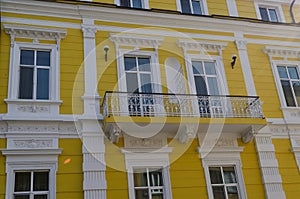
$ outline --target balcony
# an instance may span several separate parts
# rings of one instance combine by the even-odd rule
[[[104,116],[125,116],[148,117],[185,117],[208,118],[263,118],[261,103],[259,97],[243,96],[224,96],[220,95],[216,96],[205,96],[185,94],[178,94],[152,93],[138,93],[116,92],[110,92],[110,91],[105,94],[103,105]]]

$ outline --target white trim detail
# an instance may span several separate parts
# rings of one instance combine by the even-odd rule
[[[177,43],[177,45],[182,48],[183,48],[184,51],[189,50],[196,50],[202,52],[200,53],[211,52],[218,52],[221,57],[222,53],[222,49],[223,51],[227,45],[227,43],[225,42],[210,42],[197,40],[193,40],[179,39]]]
[[[172,199],[172,195],[170,178],[169,167],[169,155],[173,150],[173,148],[167,147],[162,147],[164,148],[154,149],[143,149],[139,148],[134,149],[130,148],[122,148],[121,151],[125,156],[126,167],[128,179],[129,199],[135,199],[134,184],[133,174],[134,168],[162,168],[163,172],[164,190],[164,199]]]
[[[263,0],[256,0],[254,1],[254,5],[256,12],[256,14],[258,19],[262,19],[260,12],[259,7],[271,8],[276,10],[276,13],[278,18],[278,22],[282,22],[284,23],[286,22],[285,19],[281,4],[283,2],[273,1],[269,1],[267,2]]]
[[[229,16],[239,17],[238,16],[238,12],[236,4],[236,0],[226,0],[227,5],[228,9]]]
[[[287,47],[273,46],[265,46],[263,50],[264,52],[264,53],[268,54],[271,58],[274,57],[282,57],[286,60],[288,58],[300,58],[300,48],[291,48]]]
[[[59,84],[60,74],[60,40],[66,36],[66,30],[33,27],[31,26],[21,26],[6,24],[4,24],[5,33],[10,34],[11,43],[10,54],[10,68],[9,75],[8,98],[5,100],[8,105],[8,113],[3,117],[14,118],[28,116],[36,118],[45,117],[51,118],[59,116],[59,106],[62,102],[59,100],[60,88]],[[35,49],[50,50],[50,54],[49,91],[49,100],[40,100],[32,99],[26,100],[22,99],[18,99],[19,83],[20,51],[22,48],[29,49]],[[15,42],[15,38],[22,38],[33,39],[32,43]],[[57,44],[40,44],[38,40],[55,40]]]
[[[243,34],[240,32],[235,32],[236,40],[235,42],[238,50],[239,55],[238,58],[240,61],[242,68],[244,78],[247,92],[248,94],[248,96],[256,96],[256,90],[254,82],[251,68],[247,50],[247,41],[243,38]]]
[[[282,181],[281,176],[279,172],[278,163],[276,158],[274,144],[273,146],[272,141],[271,134],[261,134],[255,136],[255,140],[257,153],[259,159],[259,163],[261,171],[265,192],[266,199],[284,199],[286,198],[285,193],[282,186]]]
[[[294,154],[295,159],[297,164],[299,173],[300,173],[300,138],[299,134],[300,132],[299,130],[298,135],[294,135],[290,137],[292,138],[289,139],[291,139],[292,151]]]
[[[110,34],[110,40],[116,44],[116,45],[123,46],[134,46],[136,50],[142,47],[149,48],[153,48],[157,49],[159,45],[161,45],[163,38],[157,37],[153,37],[137,35],[121,34]]]

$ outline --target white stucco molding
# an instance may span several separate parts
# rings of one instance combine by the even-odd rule
[[[116,44],[116,45],[123,46],[133,46],[138,49],[138,48],[142,47],[149,48],[153,48],[157,49],[159,45],[161,45],[163,38],[157,37],[153,37],[140,35],[120,34],[110,34],[110,40]]]
[[[265,49],[264,47],[263,52],[267,54],[271,57],[276,57],[293,58],[300,58],[300,48],[291,48],[287,47],[273,46],[265,46]]]
[[[220,56],[222,54],[222,50],[224,50],[227,45],[227,43],[225,42],[211,42],[205,41],[195,40],[179,39],[177,43],[178,46],[182,48],[183,48],[184,51],[189,50],[196,50],[202,52],[202,53],[207,52],[218,52]]]
[[[4,29],[7,34],[9,34],[15,38],[29,38],[36,39],[53,40],[62,39],[66,37],[67,31],[62,29],[44,28],[28,26],[13,25],[9,24],[4,24]]]

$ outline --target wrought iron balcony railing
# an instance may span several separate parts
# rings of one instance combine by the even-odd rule
[[[158,116],[181,117],[194,117],[217,118],[263,118],[261,103],[259,97],[245,96],[227,96],[221,95],[213,96],[209,95],[205,96],[201,95],[183,94],[148,93],[138,93],[116,92],[107,91],[105,95],[103,103],[104,116],[136,116],[147,117]]]

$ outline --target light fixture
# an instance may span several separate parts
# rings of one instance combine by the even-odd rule
[[[109,46],[107,45],[104,46],[105,56],[105,61],[107,61],[107,53],[109,50]]]
[[[231,66],[233,70],[236,62],[237,56],[236,55],[232,55],[232,59]]]

